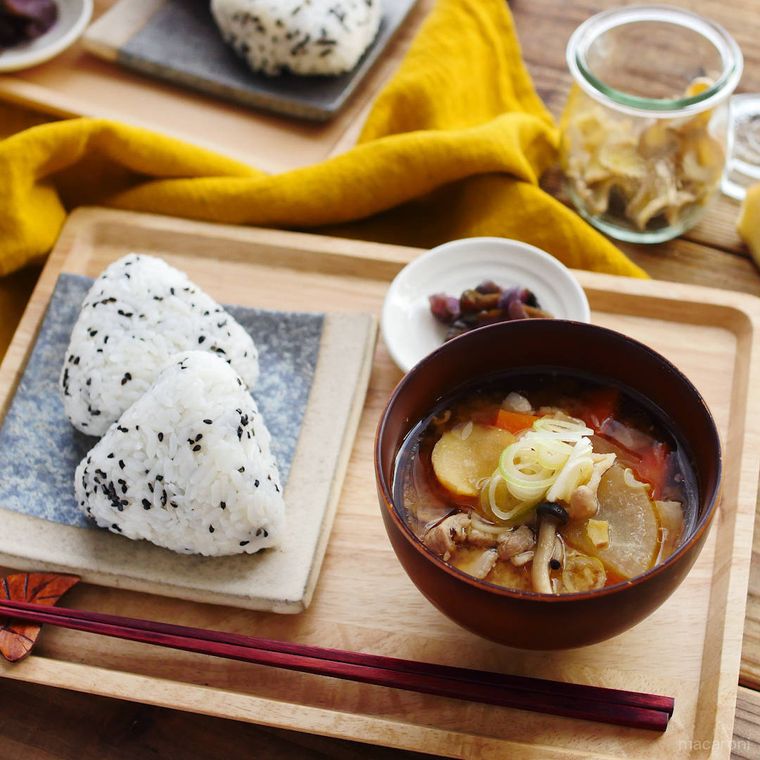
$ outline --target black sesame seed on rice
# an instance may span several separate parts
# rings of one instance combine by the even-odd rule
[[[152,506],[151,502],[147,499],[143,498],[145,499],[142,499],[142,505],[145,510],[150,510]]]
[[[208,425],[214,424],[212,423],[214,422],[210,419],[204,419],[203,422]]]
[[[193,452],[197,452],[201,450],[201,448],[202,448],[200,444],[196,444],[198,445],[193,446],[192,450]]]
[[[215,531],[213,525],[209,525],[209,533],[214,533]]]
[[[164,436],[163,432],[159,432],[157,437],[159,442],[162,442],[164,438]]]
[[[239,543],[240,546],[243,547],[249,544],[251,542],[247,540],[244,540]]]
[[[220,506],[221,509],[224,510],[226,509],[226,503],[225,501],[221,501],[219,506]]]

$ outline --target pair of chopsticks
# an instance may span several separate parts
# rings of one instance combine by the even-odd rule
[[[664,731],[673,712],[675,700],[671,697],[503,674],[273,640],[79,610],[14,601],[0,600],[0,617],[60,627],[127,640],[313,674],[464,700],[656,731]]]

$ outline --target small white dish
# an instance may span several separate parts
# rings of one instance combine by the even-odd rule
[[[52,27],[44,34],[32,41],[20,44],[0,51],[0,72],[11,72],[31,67],[47,61],[71,46],[83,33],[92,17],[93,9],[93,0],[55,0],[58,7],[58,18]]]
[[[437,321],[430,312],[429,295],[442,292],[457,297],[466,289],[475,287],[485,280],[492,280],[504,288],[519,286],[527,288],[535,294],[541,306],[557,318],[586,322],[590,322],[590,309],[584,292],[570,270],[549,254],[531,245],[515,240],[492,237],[478,237],[453,241],[432,249],[409,264],[394,279],[386,295],[383,308],[381,326],[384,340],[394,361],[405,372],[444,342],[446,327]]]

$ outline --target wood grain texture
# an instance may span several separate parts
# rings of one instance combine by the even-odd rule
[[[760,756],[760,696],[758,692],[740,687],[738,696],[734,734],[731,750],[731,760],[754,760]]]
[[[14,668],[0,668],[4,676],[267,725],[455,756],[513,753],[514,757],[603,757],[621,748],[642,758],[690,757],[684,748],[694,742],[730,743],[758,473],[747,459],[749,447],[757,447],[756,433],[744,427],[744,413],[760,412],[747,390],[759,367],[753,348],[760,305],[753,297],[682,285],[640,281],[582,272],[577,274],[589,297],[595,321],[640,338],[674,360],[695,381],[712,408],[728,454],[723,508],[697,565],[677,593],[647,621],[609,642],[569,653],[526,653],[493,645],[463,631],[436,612],[409,583],[392,554],[377,513],[372,474],[372,441],[377,418],[400,375],[381,344],[377,351],[368,394],[317,593],[308,612],[288,617],[215,607],[90,586],[72,592],[72,606],[235,631],[255,630],[259,635],[384,654],[674,695],[677,711],[665,736],[654,741],[638,732],[471,704],[355,684],[336,685],[328,679],[219,662],[181,652],[157,652],[141,645],[103,640],[77,632],[46,630],[38,655]],[[417,254],[416,250],[292,233],[229,227],[121,212],[84,209],[72,216],[43,274],[0,371],[0,398],[6,399],[24,362],[59,269],[95,274],[112,258],[134,248],[164,256],[202,286],[211,281],[226,300],[254,299],[262,307],[378,311],[390,278]]]
[[[331,758],[338,760],[387,760],[400,755],[397,751],[311,735],[236,723],[206,716],[192,716],[175,711],[34,685],[3,681],[0,685],[0,700],[3,706],[0,722],[0,757],[31,760],[140,760],[147,758],[209,760],[252,760],[278,760],[289,758],[316,760]],[[413,753],[402,753],[409,760],[421,760],[430,756]],[[86,737],[82,729],[85,721],[88,727]]]
[[[92,33],[94,24],[91,24],[83,39],[83,43],[89,51],[108,61],[117,61],[119,49],[126,43],[130,36],[139,31],[162,6],[164,0],[132,0],[128,3],[122,3],[113,9],[110,16],[113,22],[104,28],[101,21],[100,33],[94,37]]]
[[[157,756],[191,758],[228,757],[347,757],[387,758],[401,753],[290,732],[274,732],[269,729],[22,684],[12,684],[0,680],[0,757],[96,759]],[[160,85],[147,86],[145,81],[74,52],[20,78],[0,77],[0,93],[23,103],[44,103],[47,111],[63,115],[91,112],[95,107],[104,114],[118,115],[121,100],[145,99],[144,124],[171,132],[173,123],[187,137],[213,146],[213,135],[229,134],[247,156],[254,144],[260,167],[274,169],[310,163],[328,153],[346,150],[353,142],[371,102],[371,92],[351,114],[352,119],[341,135],[270,117],[242,117],[237,109]],[[655,247],[632,247],[628,252],[654,276],[669,281],[706,284],[758,293],[760,278],[735,234],[736,203],[722,198],[683,241]],[[564,64],[564,45],[575,26],[590,14],[613,5],[607,0],[510,0],[529,68],[540,92],[556,115],[561,111],[570,80]],[[740,91],[760,91],[760,49],[756,44],[760,23],[754,0],[727,3],[716,0],[670,0],[718,20],[737,36],[747,59]],[[742,674],[745,683],[760,684],[760,539],[756,539],[744,645]],[[757,694],[741,688],[738,701],[734,757],[760,757],[757,727],[760,723]],[[20,288],[9,287],[0,308],[0,332],[10,332],[19,315],[37,272],[23,274]],[[418,17],[409,26],[384,74],[392,68],[419,23]],[[95,0],[99,11],[111,5],[111,0]],[[100,102],[94,105],[90,93],[98,93]],[[749,736],[753,742],[746,748],[740,743]],[[375,92],[384,76],[376,76]],[[429,7],[433,0],[421,0]]]

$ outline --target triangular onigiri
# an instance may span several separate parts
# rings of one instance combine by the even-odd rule
[[[254,387],[258,374],[258,352],[250,335],[216,302],[188,279],[186,275],[160,259],[142,254],[131,254],[112,263],[95,282],[86,297],[72,333],[61,374],[60,383],[66,415],[77,429],[90,435],[102,435],[119,416],[150,387],[171,356],[177,352],[197,349],[214,353],[232,365],[249,388]]]
[[[152,387],[119,418],[79,465],[74,479],[78,505],[101,526],[133,539],[144,539],[174,551],[214,556],[256,552],[279,542],[284,519],[284,507],[278,470],[270,448],[270,436],[255,403],[239,376],[225,361],[208,352],[192,351],[174,356]]]

